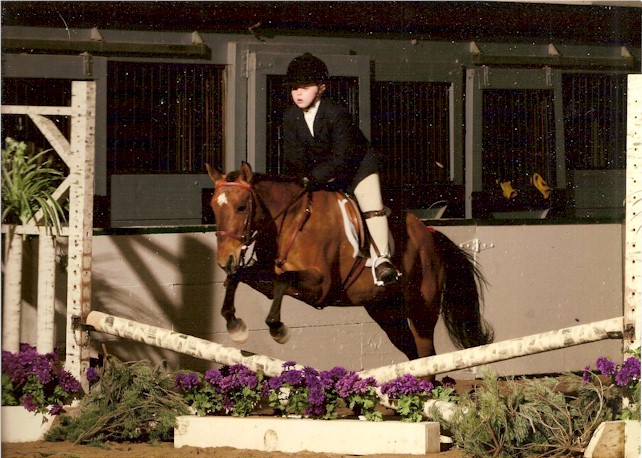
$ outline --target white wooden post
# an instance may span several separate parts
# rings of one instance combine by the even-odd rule
[[[642,326],[642,315],[640,309],[642,302],[642,75],[628,75],[627,108],[627,159],[626,182],[625,243],[624,285],[624,350],[633,349],[640,346],[640,333]]]
[[[87,316],[91,308],[91,268],[93,217],[95,134],[95,100],[96,82],[76,81],[72,83],[72,105],[70,171],[71,185],[69,198],[70,202],[69,227],[67,311],[66,350],[65,368],[80,380],[86,390],[87,386],[85,374],[89,364],[88,334],[77,326],[82,318]]]
[[[23,238],[22,234],[18,233],[16,226],[10,226],[6,232],[5,249],[5,266],[3,290],[2,319],[2,349],[14,353],[19,351],[20,343],[20,322],[22,298],[21,294],[22,284],[22,274]]]
[[[51,233],[50,228],[42,228],[39,235],[38,264],[37,307],[37,337],[36,348],[39,353],[48,353],[54,351],[55,341],[55,330],[54,326],[55,310],[55,250],[56,238]]]

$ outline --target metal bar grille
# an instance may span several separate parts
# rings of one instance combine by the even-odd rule
[[[562,79],[564,102],[565,147],[569,169],[600,169],[605,170],[624,169],[626,165],[626,75],[588,74],[564,74]]]
[[[203,173],[206,163],[223,164],[223,66],[151,63],[111,62],[108,65],[108,166],[110,174],[125,173]]]
[[[511,181],[514,187],[528,187],[532,174],[539,173],[550,183],[555,183],[555,130],[552,91],[546,90],[483,90],[482,174],[483,188],[486,190],[495,189],[498,181]]]
[[[449,122],[450,110],[449,93],[450,83],[402,82],[374,82],[372,86],[372,142],[379,149],[381,156],[381,167],[384,182],[398,184],[403,188],[420,183],[431,183],[447,182],[449,177],[450,126]]]
[[[71,85],[70,80],[29,78],[2,78],[2,105],[17,105],[69,107],[71,103]],[[42,134],[40,130],[31,120],[28,115],[3,116],[1,127],[2,138],[11,137],[18,141],[25,141],[36,151],[48,149],[52,146]],[[69,116],[48,116],[66,138],[69,138],[71,123]]]

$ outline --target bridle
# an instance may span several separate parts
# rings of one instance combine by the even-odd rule
[[[248,258],[246,253],[250,246],[254,244],[260,232],[259,230],[252,231],[251,224],[253,218],[254,206],[255,201],[260,204],[259,197],[255,192],[251,184],[244,181],[226,181],[220,180],[215,183],[215,189],[223,187],[239,187],[249,192],[248,207],[244,223],[242,232],[240,236],[231,231],[216,231],[214,235],[219,236],[229,237],[242,243],[240,255],[240,263],[242,268],[246,265],[247,259],[251,259],[252,255]],[[265,225],[264,229],[272,224],[275,224],[276,220],[286,213],[302,196],[311,194],[305,189],[293,198],[290,203],[281,211],[270,219]],[[304,219],[293,236],[293,239],[298,234],[309,217],[310,213],[311,198],[308,196],[308,202],[306,206]],[[277,265],[283,265],[293,241],[292,239],[284,256],[279,260],[277,260]]]
[[[239,236],[232,232],[228,231],[217,231],[214,233],[218,236],[226,236],[234,239],[244,244],[248,244],[250,237],[250,223],[252,216],[253,204],[255,196],[254,191],[250,184],[245,182],[226,182],[220,181],[215,184],[215,189],[223,187],[240,187],[250,192],[250,197],[248,200],[248,209],[246,218],[244,222],[242,234]]]

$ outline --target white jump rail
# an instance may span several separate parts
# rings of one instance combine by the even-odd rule
[[[622,338],[622,317],[597,322],[529,336],[445,354],[410,361],[359,372],[362,377],[373,377],[380,383],[408,374],[421,377],[490,363],[611,338]],[[227,365],[234,364],[242,364],[255,371],[260,370],[268,376],[278,376],[282,371],[283,361],[267,356],[258,355],[235,348],[228,347],[196,337],[122,318],[92,310],[88,315],[86,324],[97,331],[144,343],[148,345],[170,350],[205,360]]]
[[[87,315],[86,324],[95,330],[103,333],[117,336],[156,347],[170,350],[197,358],[226,365],[241,364],[254,371],[260,371],[271,377],[280,375],[283,369],[283,361],[268,356],[258,355],[235,348],[225,346],[209,341],[177,332],[127,319],[122,318],[96,311],[92,311]],[[303,366],[295,366],[296,369],[303,369]]]
[[[527,336],[458,351],[413,360],[360,372],[361,377],[374,377],[380,384],[408,374],[419,377],[434,375],[506,360],[528,355],[540,353],[607,339],[622,339],[622,331],[623,317],[610,319]]]

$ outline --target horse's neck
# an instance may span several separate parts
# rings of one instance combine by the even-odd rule
[[[302,198],[297,201],[297,197],[300,196],[303,189],[294,183],[286,182],[266,181],[255,185],[255,192],[273,218],[285,212],[291,207],[293,208],[301,204]]]

